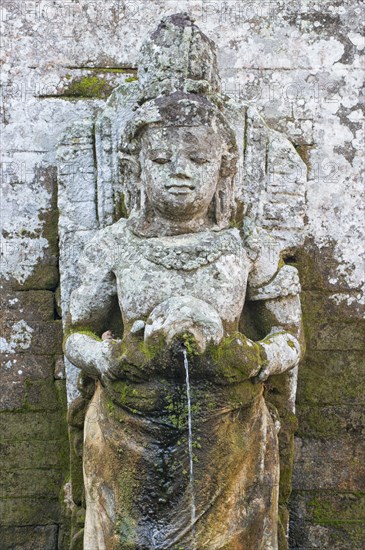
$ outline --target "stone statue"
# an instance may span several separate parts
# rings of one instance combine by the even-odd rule
[[[128,106],[116,139],[117,149],[112,155],[118,166],[114,219],[106,223],[85,247],[79,265],[81,280],[71,295],[65,345],[66,358],[83,371],[83,379],[96,385],[84,419],[83,465],[86,507],[84,550],[121,549],[278,549],[279,466],[278,434],[281,423],[273,406],[265,403],[265,382],[296,368],[303,352],[298,274],[295,268],[283,262],[285,245],[277,247],[269,231],[252,222],[239,190],[239,148],[225,100],[218,94],[218,80],[214,47],[185,14],[178,14],[163,21],[144,47],[139,68],[139,93],[135,107]],[[120,312],[124,329],[118,334],[112,334],[115,311]],[[102,165],[102,150],[97,161]],[[122,209],[126,216],[117,218]]]

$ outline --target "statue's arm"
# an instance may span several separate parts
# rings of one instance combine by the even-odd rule
[[[284,265],[268,283],[257,288],[250,288],[248,296],[249,300],[254,303],[256,322],[259,328],[267,336],[259,342],[263,364],[257,376],[257,381],[264,381],[271,375],[280,374],[297,366],[304,352],[304,342],[301,307],[299,295],[301,290],[297,271],[294,267]]]
[[[89,375],[94,376],[99,376],[117,364],[120,346],[118,341],[101,338],[101,333],[108,325],[108,321],[117,292],[115,277],[112,270],[111,253],[111,246],[103,233],[92,240],[85,249],[79,261],[79,271],[81,275],[81,285],[71,293],[69,312],[64,350],[66,357],[75,365]]]

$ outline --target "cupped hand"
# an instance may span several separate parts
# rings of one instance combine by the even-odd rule
[[[198,353],[203,353],[209,343],[213,343],[218,344],[223,336],[223,326],[219,315],[211,305],[201,300],[191,296],[183,296],[181,297],[174,297],[167,300],[158,305],[151,313],[146,324],[144,337],[146,345],[152,348],[162,341],[170,344],[175,340],[181,338],[182,344],[184,341],[184,335],[187,333],[193,336],[195,340]]]

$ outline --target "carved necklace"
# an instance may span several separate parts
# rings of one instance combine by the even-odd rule
[[[209,264],[215,261],[223,254],[231,254],[235,255],[242,254],[243,247],[238,237],[230,230],[226,230],[219,233],[205,231],[205,232],[182,237],[180,236],[142,239],[136,236],[131,232],[133,236],[133,245],[137,248],[139,253],[147,260],[168,269],[190,271]]]

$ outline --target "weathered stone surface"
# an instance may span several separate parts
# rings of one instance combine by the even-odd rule
[[[7,386],[7,391],[2,392],[0,398],[0,406],[1,410],[21,409],[26,403],[28,384],[32,381],[48,381],[53,385],[53,369],[54,362],[53,357],[42,355],[31,355],[26,353],[1,354],[0,358],[1,360],[0,369],[2,381]]]
[[[23,440],[5,441],[1,442],[1,451],[0,463],[2,469],[17,469],[61,468],[65,465],[65,447],[56,440],[46,441],[48,440],[40,440],[30,441]]]
[[[297,411],[298,417],[298,424],[297,435],[302,438],[335,439],[344,435],[348,435],[362,440],[365,435],[365,413],[363,404],[353,404],[344,405],[338,403],[327,406],[300,404]]]
[[[21,375],[17,375],[11,371],[6,372],[2,371],[2,380],[4,384],[7,388],[7,392],[2,392],[0,399],[1,406],[1,410],[16,410],[22,408],[25,400],[26,390],[24,380]],[[8,359],[6,357],[6,364],[8,363]]]
[[[3,332],[2,344],[3,343],[2,351],[6,354],[22,353],[26,354],[30,353],[36,355],[53,355],[62,353],[62,322],[57,320],[50,322],[26,321],[22,320],[14,323],[8,320],[2,324]]]
[[[344,294],[327,294],[307,291],[303,293],[302,300],[305,332],[308,349],[319,350],[340,350],[344,351],[357,350],[363,350],[365,345],[365,322],[364,317],[365,309],[363,305],[358,302],[359,295],[355,294],[351,296]]]
[[[351,351],[333,351],[329,353],[326,351],[309,351],[306,356],[301,367],[301,375],[298,385],[298,401],[299,405],[310,403],[323,406],[333,404],[337,404],[341,405],[346,404],[352,405],[364,403],[364,392],[363,392],[365,372],[364,365],[365,360],[363,352]]]
[[[50,192],[44,193],[44,183],[35,177],[35,165],[46,167],[55,165],[54,149],[59,136],[71,121],[89,118],[105,103],[100,97],[111,83],[116,86],[135,74],[129,67],[135,67],[139,47],[145,36],[164,15],[186,10],[195,16],[198,24],[218,45],[218,60],[222,76],[222,90],[235,99],[242,98],[257,107],[273,127],[291,137],[311,171],[306,193],[308,205],[306,231],[315,245],[306,242],[305,256],[300,263],[301,284],[308,289],[343,291],[339,312],[349,299],[360,305],[364,298],[356,293],[364,281],[363,263],[358,259],[364,240],[361,200],[363,185],[360,178],[362,145],[358,136],[361,131],[360,90],[363,78],[361,63],[361,4],[356,1],[272,3],[222,3],[194,1],[165,2],[136,0],[132,2],[108,1],[68,3],[58,0],[52,3],[5,2],[2,8],[3,102],[2,109],[3,131],[2,202],[8,212],[2,248],[8,263],[1,263],[6,277],[14,274],[13,283],[29,278],[37,263],[41,264],[30,288],[52,288],[58,278],[55,266],[42,264],[47,253],[47,240],[34,233],[44,223],[37,214],[51,208]],[[297,549],[318,548],[359,548],[355,539],[349,542],[335,526],[313,528],[307,524],[299,527],[298,532],[318,532],[318,537],[300,545],[296,538]],[[27,537],[33,536],[36,548],[46,546],[30,528]],[[8,535],[18,541],[18,530],[10,528]],[[7,378],[6,391],[13,391],[12,379]],[[360,376],[364,365],[359,361],[358,366]],[[25,228],[32,234],[22,234]]]
[[[26,411],[9,413],[5,412],[0,413],[0,428],[3,440],[15,441],[18,440],[28,441],[29,439],[42,441],[58,440],[65,439],[65,430],[66,420],[64,416],[64,412],[58,410],[54,412],[32,412]]]
[[[321,319],[328,322],[339,321],[353,323],[364,319],[365,308],[361,301],[361,293],[356,291],[338,293],[304,290],[301,295],[302,308],[303,308],[304,321],[309,325],[313,323],[318,324]],[[308,319],[305,318],[308,311]]]
[[[322,228],[314,223],[310,230],[319,237],[336,236],[337,225],[350,226],[348,210],[336,214],[332,209],[324,209],[326,194],[321,202],[314,204],[323,180],[332,172],[325,167],[325,160],[335,161],[334,183],[336,199],[340,197],[347,177],[356,185],[350,162],[356,161],[356,156],[348,161],[344,142],[348,143],[350,151],[356,151],[356,142],[358,102],[355,91],[358,84],[360,44],[358,40],[359,6],[345,2],[322,5],[320,11],[316,3],[287,5],[275,10],[269,4],[262,7],[186,2],[163,4],[157,1],[148,4],[136,1],[123,7],[116,2],[94,4],[86,9],[79,5],[67,15],[61,2],[53,5],[52,24],[43,11],[24,14],[16,6],[7,5],[4,16],[6,22],[4,38],[6,58],[13,59],[19,68],[17,76],[10,74],[6,82],[9,97],[5,106],[9,144],[32,150],[35,136],[42,160],[51,149],[58,132],[66,120],[89,114],[94,108],[90,99],[90,88],[96,95],[106,80],[124,78],[123,67],[135,67],[138,49],[148,29],[153,28],[163,15],[185,9],[194,15],[207,34],[219,43],[219,63],[223,72],[222,90],[234,97],[244,97],[259,107],[277,128],[291,134],[295,142],[302,139],[311,146],[310,155],[315,174],[317,162],[322,169],[310,189],[311,223],[323,209],[329,222]],[[28,52],[33,62],[22,65],[13,47],[13,34],[17,32],[17,40],[24,40],[29,27],[32,31]],[[32,112],[32,131],[22,134],[14,131],[26,124]],[[79,96],[63,102],[50,96],[69,92]],[[82,47],[70,37],[77,35],[79,27],[83,29],[85,39]],[[48,63],[57,55],[58,64]],[[94,85],[93,75],[99,79],[100,84]],[[49,127],[49,120],[54,121],[55,129]],[[126,24],[133,32],[125,33]],[[48,132],[39,131],[47,125]],[[98,73],[96,66],[105,68]],[[335,127],[330,126],[329,121],[334,121]],[[346,246],[343,239],[340,250]],[[347,263],[351,262],[349,254],[346,258]]]
[[[336,490],[340,492],[365,492],[365,454],[361,440],[354,439],[348,436],[343,436],[335,440],[296,439],[294,461],[293,489],[308,490]]]
[[[297,519],[316,522],[324,524],[338,521],[342,522],[360,522],[365,520],[365,493],[355,492],[356,493],[347,492],[347,493],[323,491],[296,491],[292,498],[292,507],[296,509]]]
[[[320,491],[296,492],[292,497],[291,505],[295,515],[292,515],[291,548],[305,550],[319,548],[330,548],[350,550],[354,549],[359,550],[363,548],[365,533],[365,495],[360,493],[339,493]]]
[[[9,321],[17,321],[23,319],[41,322],[53,321],[54,317],[54,294],[49,291],[44,291],[10,292],[2,291],[1,296],[1,305],[0,322]]]
[[[32,468],[32,472],[29,476],[29,469],[24,470],[18,469],[11,471],[3,472],[2,476],[6,477],[6,494],[7,498],[26,498],[30,497],[39,498],[58,498],[62,482],[64,478],[64,473],[62,470],[48,469],[40,469]]]
[[[41,262],[37,265],[32,273],[24,284],[19,285],[15,279],[10,279],[10,286],[15,289],[30,290],[41,290],[46,289],[53,290],[57,287],[59,280],[59,273],[57,265],[49,264]],[[54,263],[57,261],[55,259]]]
[[[363,521],[357,522],[341,522],[337,521],[333,523],[331,521],[326,525],[296,522],[292,524],[291,531],[291,548],[294,550],[314,550],[328,548],[335,550],[362,550],[364,546],[365,540]]]
[[[42,525],[49,523],[59,523],[61,520],[60,508],[58,499],[46,498],[42,499],[32,498],[8,498],[4,499],[0,499],[0,512],[3,519],[1,524],[5,527],[9,526]]]
[[[27,410],[34,411],[44,410],[45,411],[52,411],[59,410],[61,415],[63,402],[61,401],[62,397],[61,393],[64,393],[65,388],[64,384],[60,389],[57,384],[63,381],[42,381],[38,380],[34,381],[30,380],[26,382],[26,394],[25,403]],[[65,416],[64,411],[63,414]]]
[[[335,239],[328,239],[326,243],[321,246],[316,245],[312,238],[307,238],[304,248],[297,251],[294,260],[294,264],[298,269],[300,273],[302,286],[304,290],[313,291],[319,291],[327,293],[340,293],[344,294],[348,293],[348,301],[354,301],[354,296],[357,296],[358,305],[363,311],[364,305],[362,283],[360,276],[354,283],[347,279],[347,271],[340,269],[341,261],[336,258],[335,251]],[[357,252],[354,252],[355,257]]]
[[[0,535],[3,550],[33,550],[37,549],[48,550],[55,550],[57,547],[59,526],[56,524],[50,525],[31,526],[21,527],[16,527],[12,526],[7,528],[6,527],[0,528]]]
[[[22,379],[31,379],[35,380],[40,379],[49,379],[53,377],[53,371],[54,359],[52,355],[36,355],[25,353],[18,353],[10,354],[6,353],[1,355],[1,363],[2,371],[5,375],[10,370],[15,376],[16,372]]]
[[[306,331],[308,346],[310,350],[344,351],[352,351],[350,350],[360,351],[365,349],[365,321],[351,322],[326,322],[323,318],[317,325],[314,320],[308,327]]]

